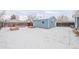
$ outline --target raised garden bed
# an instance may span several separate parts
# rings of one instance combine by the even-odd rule
[[[19,30],[19,27],[11,27],[10,30],[11,31]]]

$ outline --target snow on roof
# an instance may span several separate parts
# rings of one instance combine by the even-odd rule
[[[76,21],[72,18],[70,18],[66,16],[61,16],[60,18],[59,16],[57,22],[61,23],[64,22],[72,22]]]
[[[10,22],[15,23],[19,23],[24,22],[24,21],[13,19],[15,20],[6,20],[6,23],[12,23]]]
[[[26,16],[18,16],[19,18],[19,20],[28,20],[28,17]]]
[[[74,13],[73,17],[79,17],[79,10],[78,10]]]
[[[12,17],[8,15],[4,15],[0,18],[4,20],[8,20]]]
[[[26,16],[17,16],[17,18],[15,19],[23,21],[25,20],[28,20],[28,17]],[[9,15],[3,15],[0,19],[3,20],[11,20],[11,16]]]
[[[39,17],[41,18],[36,18],[33,20],[42,20],[53,19],[57,19],[54,17],[47,17],[49,18],[45,17]]]

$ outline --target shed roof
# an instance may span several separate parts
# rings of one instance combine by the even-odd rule
[[[52,17],[48,18],[36,18],[33,20],[50,20],[48,19],[56,20],[56,18],[55,17]]]

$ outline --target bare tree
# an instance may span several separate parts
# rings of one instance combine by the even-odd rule
[[[4,23],[5,22],[1,21],[2,20],[1,17],[5,14],[5,10],[3,10],[0,14],[0,27],[1,29],[4,25]]]
[[[0,14],[0,18],[4,15],[6,11],[4,9]]]

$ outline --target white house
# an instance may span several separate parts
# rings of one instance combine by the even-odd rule
[[[75,28],[78,29],[79,29],[79,10],[77,10],[73,16],[75,20]]]

